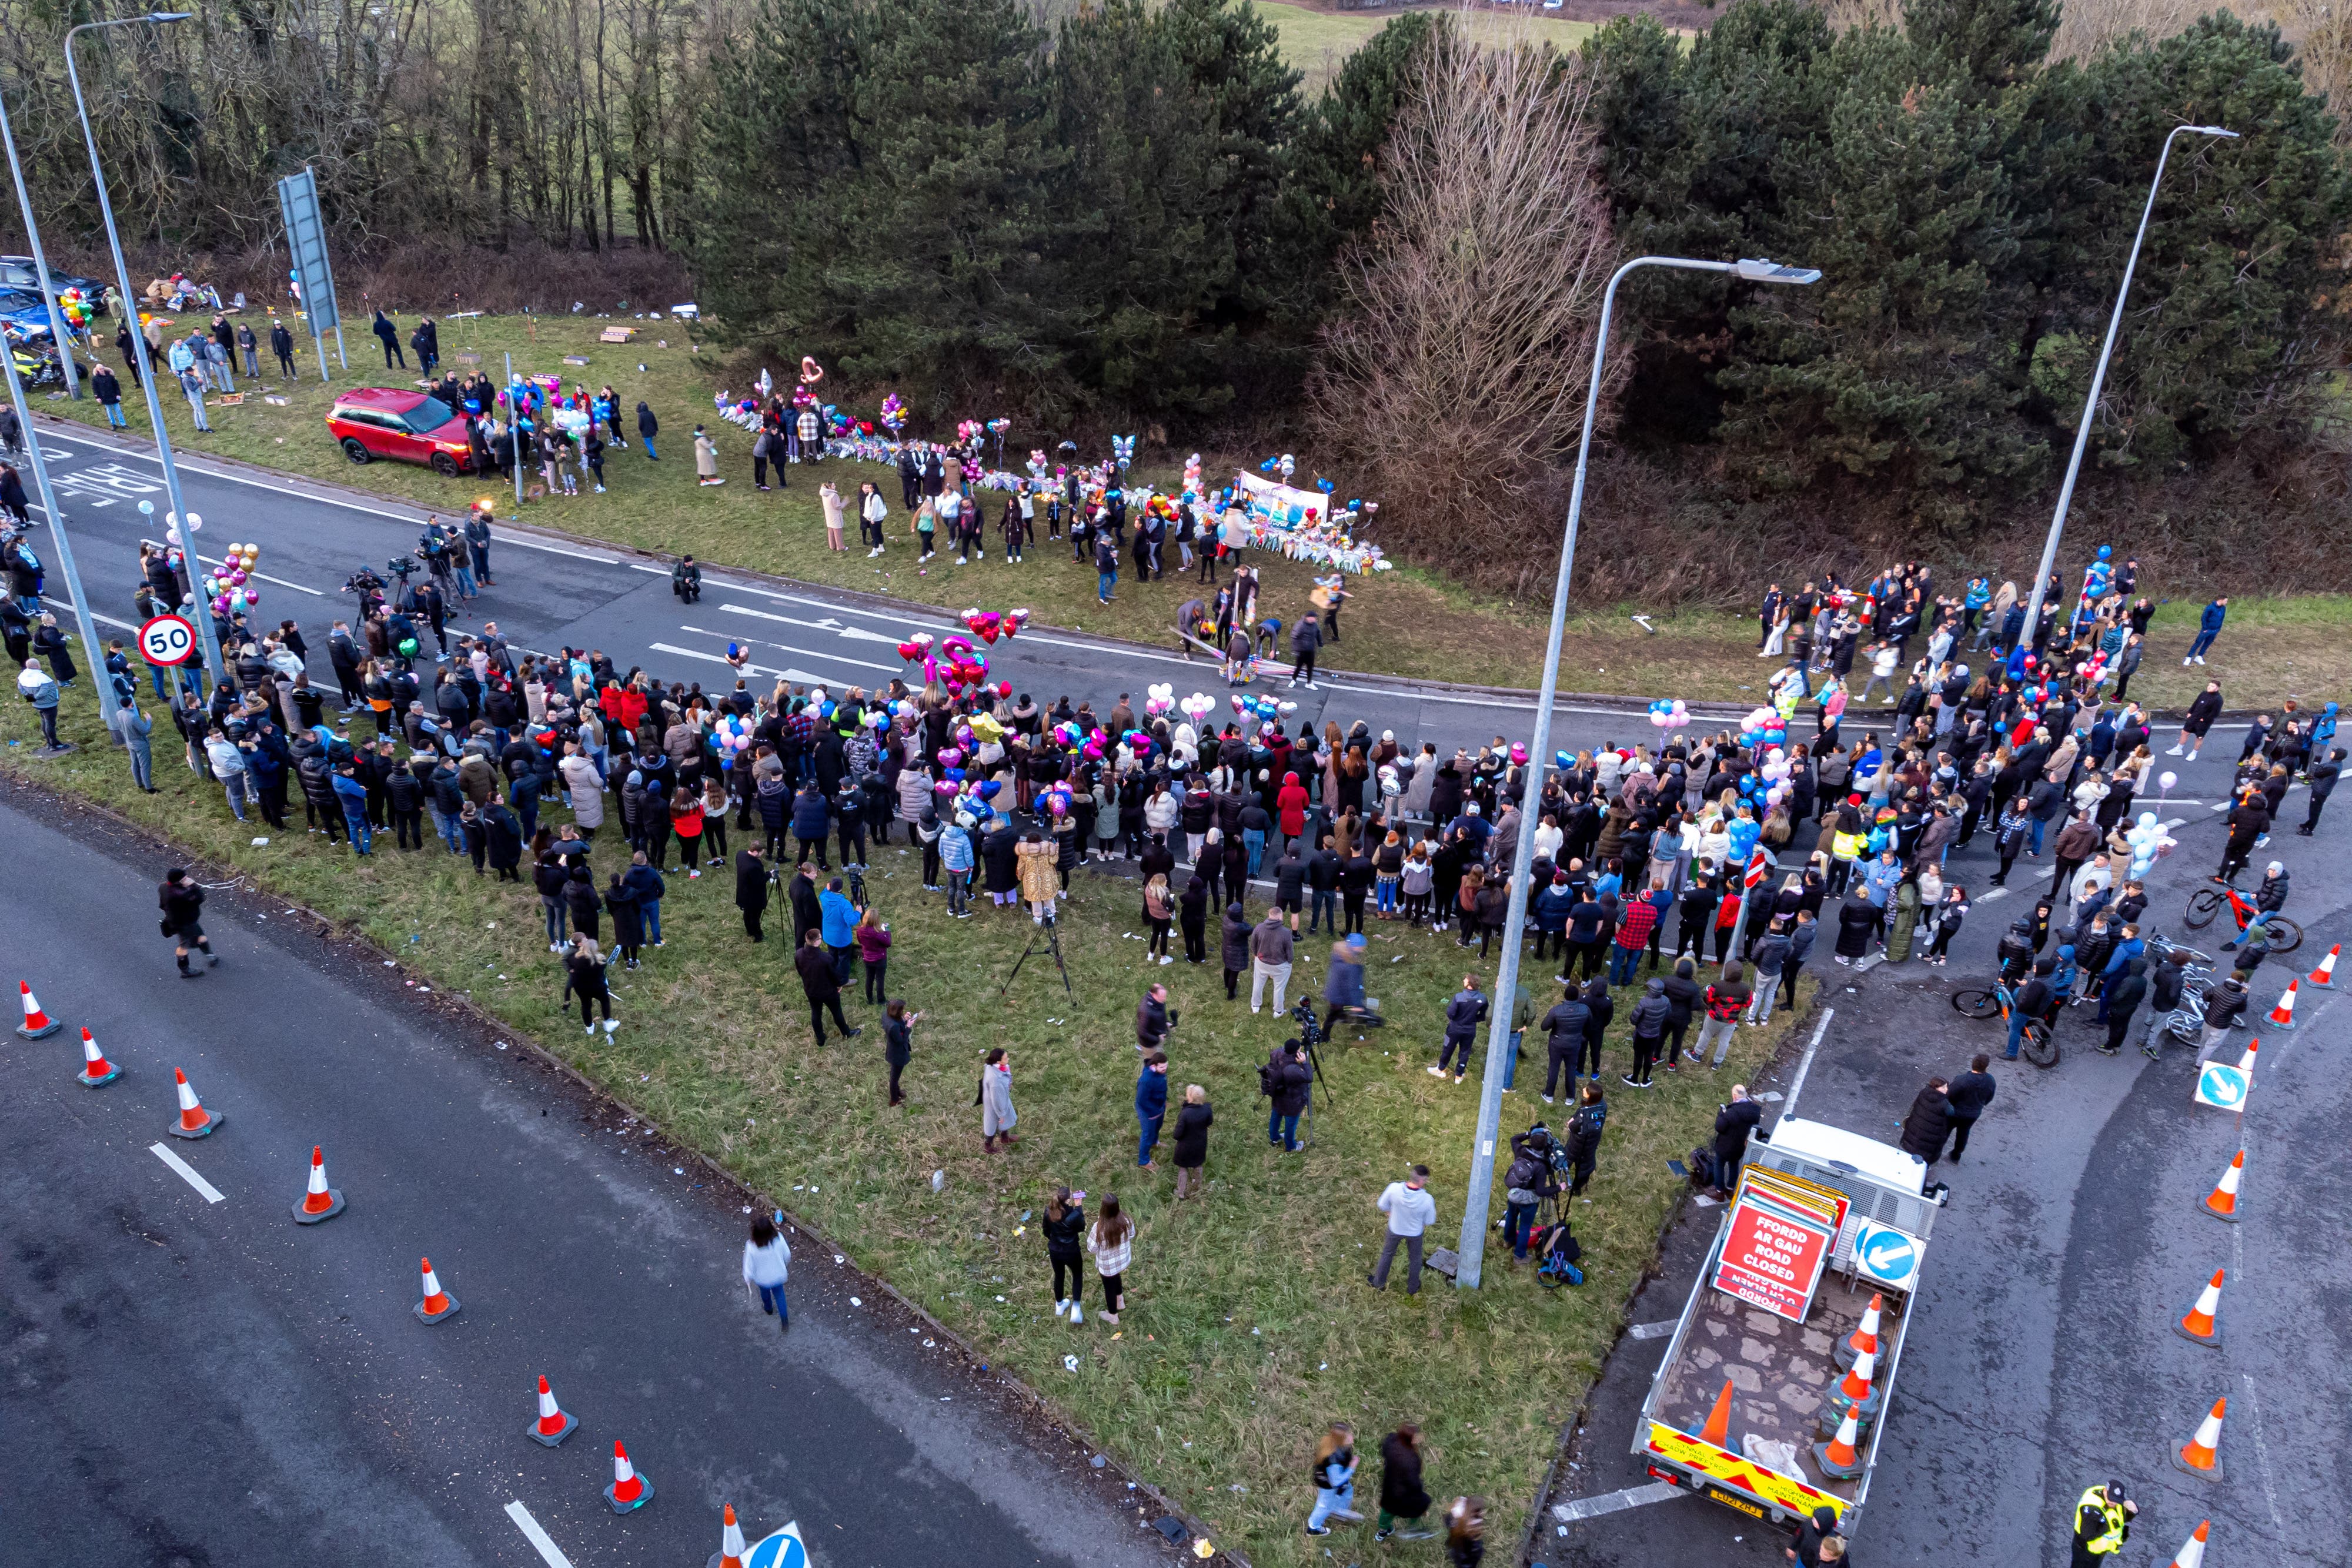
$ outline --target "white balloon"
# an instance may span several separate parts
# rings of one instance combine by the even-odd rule
[[[2178,776],[2174,771],[2167,770],[2159,774],[2158,780],[2161,789],[2168,791],[2178,783]]]

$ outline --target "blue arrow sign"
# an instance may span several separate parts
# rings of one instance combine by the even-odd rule
[[[2200,1071],[2193,1098],[2195,1103],[2234,1112],[2242,1109],[2250,1089],[2248,1075],[2240,1069],[2218,1062],[2209,1062]]]
[[[1859,1270],[1878,1282],[1907,1291],[1915,1285],[1925,1244],[1916,1238],[1898,1229],[1865,1221],[1855,1231],[1853,1258]]]
[[[758,1542],[751,1548],[744,1560],[745,1568],[807,1568],[808,1559],[795,1521]]]

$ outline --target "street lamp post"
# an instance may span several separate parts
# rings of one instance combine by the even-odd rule
[[[2051,575],[2106,373],[2132,284],[2137,259],[2148,228],[2173,141],[2184,132],[2235,141],[2240,134],[2217,126],[2183,125],[2173,128],[2165,140],[2137,231],[2130,249],[2104,343],[2088,392],[2072,452],[2027,606],[2020,636],[2031,646],[2036,639],[2047,585]]]
[[[1612,277],[1606,290],[1594,348],[1586,413],[1553,598],[1542,678],[1520,800],[1520,821],[1508,886],[1507,913],[1490,1013],[1490,1031],[1468,1189],[1457,1254],[1456,1286],[1475,1289],[1480,1282],[1505,1073],[1512,1049],[1511,1024],[1527,906],[1526,885],[1533,860],[1534,827],[1542,797],[1568,599],[1590,453],[1603,377],[1606,346],[1618,287],[1632,271],[1647,267],[1731,274],[1751,282],[1807,286],[1819,280],[1820,272],[1748,258],[1732,262],[1644,256],[1626,262]]]
[[[4,145],[18,197],[38,287],[41,291],[68,391],[78,401],[82,395],[81,382],[70,350],[70,346],[21,163],[5,107],[0,102],[0,145]]]
[[[154,12],[143,16],[79,25],[67,32],[64,47],[69,79],[89,153],[102,218],[117,275],[125,322],[133,340],[131,353],[142,355],[145,347],[132,287],[73,54],[74,39],[82,32],[141,23],[169,24],[189,19],[192,14]],[[179,526],[179,545],[186,558],[192,591],[201,599],[202,570],[193,528],[187,525],[187,512],[155,385],[154,365],[151,361],[145,371],[135,376],[144,393],[173,523]],[[200,602],[190,619],[194,622],[209,680],[215,685],[226,677],[208,602]]]

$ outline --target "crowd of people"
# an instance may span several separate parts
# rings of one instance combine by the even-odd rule
[[[2017,860],[2053,857],[2055,883],[2004,942],[2000,960],[2053,1017],[2080,987],[2117,1043],[2146,985],[2145,874],[2166,843],[2137,833],[2157,785],[2154,720],[2124,689],[2147,622],[2126,562],[2025,633],[2014,590],[1977,581],[1947,594],[1916,564],[1850,589],[1833,580],[1766,597],[1759,654],[1780,659],[1769,707],[1738,728],[1562,753],[1544,768],[1532,821],[1521,813],[1528,754],[1507,737],[1447,753],[1359,723],[1200,722],[1112,701],[889,683],[878,688],[667,681],[588,648],[518,654],[495,626],[453,631],[454,608],[490,581],[488,529],[429,528],[396,586],[358,574],[358,628],[337,620],[325,648],[334,682],[313,682],[301,630],[218,617],[234,674],[210,692],[157,685],[195,771],[220,784],[230,810],[289,831],[297,792],[307,828],[364,855],[443,846],[483,873],[532,883],[584,1030],[615,1030],[609,975],[663,947],[661,907],[673,881],[729,870],[747,943],[781,900],[814,1040],[856,1036],[842,995],[863,967],[865,1003],[880,1010],[891,1105],[921,1016],[887,985],[893,941],[862,880],[870,855],[896,841],[920,854],[920,886],[955,917],[1056,923],[1089,863],[1133,875],[1146,967],[1219,964],[1230,1005],[1289,1010],[1298,942],[1329,941],[1318,1009],[1300,1008],[1307,1044],[1381,1026],[1363,980],[1367,922],[1388,923],[1488,960],[1515,903],[1524,909],[1535,969],[1508,999],[1464,975],[1426,1071],[1464,1083],[1495,1010],[1508,1009],[1510,1092],[1528,1030],[1539,1031],[1547,1069],[1533,1093],[1564,1120],[1515,1139],[1502,1228],[1515,1261],[1546,1252],[1537,1210],[1591,1181],[1604,1137],[1608,1079],[1637,1093],[1665,1074],[1724,1068],[1738,1034],[1793,1002],[1826,927],[1832,961],[1945,962],[1972,900],[1948,857],[1987,836],[2004,883]],[[2309,831],[2336,779],[2336,710],[2288,703],[2251,727],[2235,777],[2224,878],[2263,846],[2292,780],[2310,784]],[[1150,975],[1136,1016],[1138,1169],[1151,1172],[1170,1108],[1178,1197],[1198,1196],[1215,1115],[1199,1084],[1171,1092],[1169,992]],[[1057,1191],[1043,1228],[1060,1318],[1084,1323],[1081,1260],[1093,1262],[1104,1322],[1126,1310],[1136,1230],[1114,1197]],[[1367,1283],[1382,1288],[1400,1249],[1412,1291],[1433,1207],[1420,1166],[1381,1195],[1387,1238]],[[1316,1065],[1296,1040],[1268,1054],[1269,1145],[1293,1152]],[[1019,1142],[1009,1051],[992,1046],[980,1065],[981,1146],[992,1155]],[[1733,1186],[1759,1109],[1738,1085],[1717,1108],[1707,1184]],[[1351,1518],[1348,1440],[1339,1428],[1317,1461],[1316,1534]],[[59,685],[75,676],[61,640],[37,640],[22,593],[11,592],[8,651]],[[1914,1108],[1922,1154],[1990,1098],[1989,1078]],[[1889,684],[1883,723],[1850,712],[1842,680],[1864,653]],[[1244,568],[1207,620],[1249,627],[1255,583]],[[185,601],[172,560],[151,558],[142,611]],[[146,722],[120,645],[104,661],[131,725]],[[1383,1514],[1416,1521],[1430,1506],[1416,1483],[1383,1490]],[[2221,706],[2218,685],[2188,715],[2182,746],[2199,744]],[[1608,1030],[1623,1010],[1630,1055],[1606,1062]],[[2273,872],[2262,896],[2275,910],[2286,886]],[[1789,724],[1809,700],[1811,734]]]

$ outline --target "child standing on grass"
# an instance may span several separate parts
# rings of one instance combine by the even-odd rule
[[[1335,1517],[1348,1522],[1360,1521],[1362,1516],[1353,1509],[1353,1483],[1359,1461],[1353,1448],[1353,1428],[1346,1422],[1334,1422],[1318,1445],[1312,1468],[1312,1479],[1317,1490],[1317,1500],[1306,1527],[1308,1535],[1329,1534],[1327,1520]]]
[[[1133,1222],[1123,1214],[1116,1195],[1106,1195],[1090,1237],[1090,1245],[1104,1292],[1103,1320],[1117,1326],[1124,1295],[1123,1275],[1131,1263],[1131,1240],[1134,1231]]]
[[[1087,1234],[1087,1223],[1082,1206],[1085,1194],[1059,1186],[1046,1207],[1043,1229],[1053,1272],[1056,1319],[1066,1313],[1072,1325],[1083,1325],[1083,1264],[1082,1243]]]

